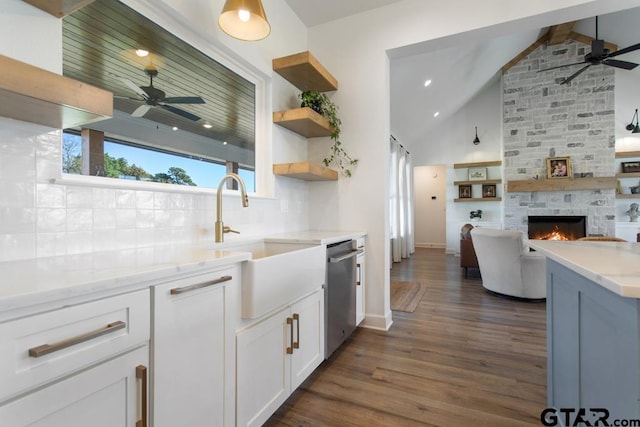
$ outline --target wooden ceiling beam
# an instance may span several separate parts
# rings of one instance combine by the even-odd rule
[[[570,39],[589,45],[591,45],[591,42],[595,40],[595,38],[578,33],[572,31],[569,36],[569,40]],[[605,48],[610,50],[610,52],[618,51],[617,50],[618,48],[616,44],[611,43],[605,41]]]
[[[518,63],[524,58],[535,50],[539,47],[544,44],[548,41],[549,34],[548,32],[541,37],[535,42],[521,52],[508,62],[502,67],[502,74],[506,73],[507,71]]]
[[[569,38],[577,21],[573,21],[557,25],[551,26],[548,31],[549,36],[548,41],[549,45],[555,45],[564,43]]]

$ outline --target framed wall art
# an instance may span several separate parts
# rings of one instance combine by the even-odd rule
[[[570,159],[569,155],[565,157],[551,157],[546,159],[547,169],[547,178],[553,179],[558,178],[568,178],[572,177],[572,172]]]
[[[472,186],[470,185],[459,185],[459,198],[471,198],[472,196]]]
[[[487,168],[483,167],[470,167],[468,170],[468,180],[471,181],[483,181],[487,179]]]
[[[496,184],[483,184],[482,187],[482,197],[485,198],[495,198],[496,196]]]

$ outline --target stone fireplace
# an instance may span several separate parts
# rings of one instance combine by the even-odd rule
[[[586,216],[529,216],[528,221],[528,239],[549,240],[575,240],[586,236]]]
[[[573,181],[586,177],[601,177],[613,175],[615,160],[614,67],[593,66],[569,84],[558,84],[573,71],[571,67],[551,71],[537,72],[547,68],[582,61],[590,46],[570,39],[562,44],[550,46],[544,43],[503,74],[503,132],[504,148],[503,175],[507,188],[504,194],[504,228],[519,230],[528,233],[530,217],[543,216],[580,216],[586,218],[585,235],[615,235],[615,189],[574,189],[568,184],[564,190],[507,192],[509,181],[560,179],[570,178],[547,178],[547,157],[570,157],[573,173]]]

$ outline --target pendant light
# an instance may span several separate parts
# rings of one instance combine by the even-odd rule
[[[266,15],[260,0],[226,0],[218,21],[219,26],[225,33],[234,38],[246,41],[256,41],[266,38],[270,32],[270,26],[267,20]]]
[[[475,128],[475,139],[473,140],[473,144],[476,145],[480,144],[480,141],[478,137],[477,130],[477,125]]]
[[[636,109],[631,121],[625,128],[633,133],[640,133],[640,127],[638,123],[638,109]],[[635,119],[635,124],[633,123],[634,121]]]

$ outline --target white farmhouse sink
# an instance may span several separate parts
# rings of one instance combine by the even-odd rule
[[[260,242],[250,244],[234,246],[228,249],[252,253],[252,259],[243,263],[241,290],[242,318],[255,318],[284,305],[297,298],[301,297],[325,283],[326,253],[326,246],[318,245],[291,243],[272,243]]]

